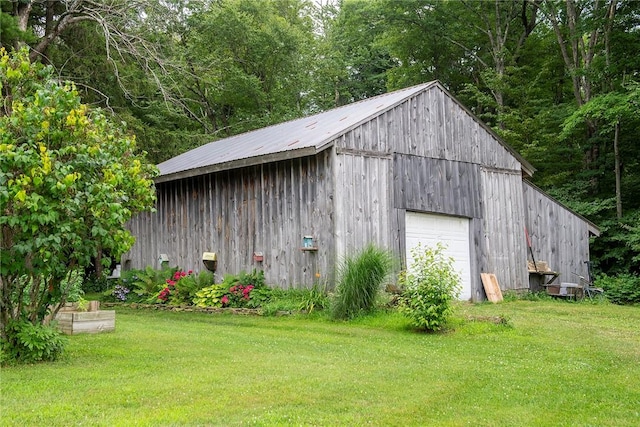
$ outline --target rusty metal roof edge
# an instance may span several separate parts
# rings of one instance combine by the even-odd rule
[[[290,150],[258,156],[244,158],[231,161],[204,166],[159,176],[154,179],[154,183],[160,183],[179,180],[237,168],[253,166],[276,161],[286,160],[314,155],[330,147],[330,145],[326,145],[319,149],[312,147],[306,147],[294,150]]]

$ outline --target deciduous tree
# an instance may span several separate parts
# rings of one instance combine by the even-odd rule
[[[124,226],[135,212],[152,209],[155,196],[152,178],[156,170],[137,153],[134,137],[100,110],[94,110],[81,103],[73,84],[61,84],[55,79],[53,68],[30,62],[27,49],[22,49],[10,55],[0,48],[0,88],[3,98],[0,113],[0,337],[6,339],[6,326],[10,320],[27,320],[34,324],[42,323],[52,307],[65,301],[64,279],[76,270],[84,268],[102,250],[117,256],[132,246],[133,238]]]

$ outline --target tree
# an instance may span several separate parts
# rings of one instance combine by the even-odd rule
[[[315,110],[335,107],[381,94],[387,91],[388,77],[387,73],[395,64],[388,51],[387,47],[377,42],[384,28],[384,21],[380,4],[373,2],[351,1],[343,0],[338,7],[333,3],[321,4],[316,11],[318,40],[315,53],[316,59],[310,66],[310,72],[314,77],[312,84],[312,105]]]
[[[615,220],[607,219],[603,221],[605,230],[600,240],[609,242],[598,258],[602,261],[613,259],[615,263],[626,265],[640,261],[640,229],[637,225],[640,214],[640,206],[631,191],[627,191],[630,211],[628,215],[623,215],[623,183],[628,188],[637,187],[637,179],[630,173],[637,169],[639,157],[635,136],[640,128],[640,83],[630,82],[617,91],[613,91],[593,97],[565,120],[562,137],[567,139],[578,133],[590,124],[594,125],[598,132],[592,139],[601,142],[599,147],[605,171],[598,181],[598,187],[605,187],[613,181],[615,190]],[[614,179],[610,178],[611,163],[613,163]],[[601,192],[610,194],[612,190],[604,188]],[[597,244],[595,250],[602,249]]]
[[[155,196],[152,178],[156,172],[136,150],[135,139],[120,125],[114,123],[100,110],[92,110],[82,103],[74,86],[69,83],[62,85],[55,80],[53,68],[30,62],[28,49],[22,49],[10,55],[2,48],[0,52],[0,88],[4,101],[0,108],[0,339],[7,340],[7,328],[11,321],[27,321],[34,325],[42,324],[48,314],[54,314],[66,298],[65,278],[88,265],[93,258],[104,252],[117,257],[130,248],[134,239],[124,226],[134,213],[152,209]]]
[[[566,0],[564,9],[558,8],[555,0],[545,0],[541,9],[551,26],[557,38],[558,46],[565,64],[565,68],[571,79],[573,93],[577,108],[581,107],[597,94],[596,85],[598,78],[597,60],[600,55],[605,58],[606,66],[610,67],[611,37],[611,32],[614,22],[618,0],[602,1]],[[587,163],[597,161],[599,154],[598,145],[594,144],[586,154]],[[587,120],[587,138],[597,133],[597,127],[595,123]]]
[[[594,97],[573,113],[565,122],[562,136],[566,137],[588,123],[596,123],[599,131],[605,138],[609,137],[612,142],[614,157],[615,190],[616,200],[616,210],[618,219],[622,218],[622,195],[621,190],[622,172],[619,143],[621,127],[627,124],[633,129],[637,129],[639,120],[638,113],[640,106],[640,85],[636,83],[627,84],[624,92],[613,91]]]
[[[238,0],[227,0],[208,4],[194,9],[185,18],[182,28],[176,27],[177,50],[180,54],[182,69],[181,79],[173,79],[180,84],[173,87],[175,92],[181,93],[193,119],[198,121],[206,132],[227,136],[300,116],[302,112],[301,96],[304,91],[303,84],[307,74],[304,68],[309,48],[312,43],[311,20],[303,15],[307,4],[299,0],[250,2]]]

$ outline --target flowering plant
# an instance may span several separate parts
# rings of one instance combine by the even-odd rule
[[[221,302],[223,307],[226,306],[241,307],[246,306],[251,299],[251,293],[255,286],[251,284],[247,285],[237,284],[230,287],[227,294],[222,297]]]
[[[241,272],[239,275],[225,275],[221,284],[213,285],[203,289],[196,293],[196,297],[193,300],[194,304],[201,307],[229,307],[240,308],[242,307],[255,308],[259,307],[269,299],[270,289],[265,286],[263,271],[254,271],[250,273]]]
[[[131,290],[126,287],[121,285],[116,285],[113,291],[113,296],[118,300],[123,302],[127,300],[127,296]]]
[[[174,302],[179,302],[180,298],[178,297],[180,293],[180,289],[179,285],[181,281],[193,274],[192,270],[185,272],[181,270],[177,270],[170,279],[166,279],[166,284],[162,290],[156,295],[156,300],[162,303],[167,303],[171,300],[179,300],[177,301],[171,301]]]

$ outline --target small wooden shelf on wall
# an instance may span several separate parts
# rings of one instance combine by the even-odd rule
[[[318,251],[318,248],[315,243],[316,243],[314,237],[311,235],[305,235],[307,236],[303,236],[302,242],[302,246],[300,249],[304,252],[313,252]]]

